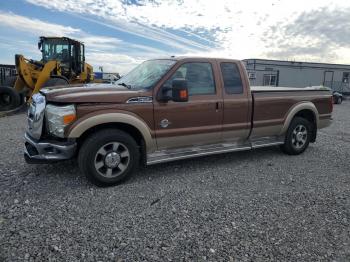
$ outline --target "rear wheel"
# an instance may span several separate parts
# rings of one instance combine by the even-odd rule
[[[19,94],[13,87],[3,86],[1,87],[0,88],[0,111],[6,111],[14,109],[20,106],[21,104],[21,98]]]
[[[290,155],[296,155],[300,154],[305,151],[309,144],[311,139],[312,131],[312,127],[311,123],[307,120],[303,118],[299,117],[295,117],[292,121],[290,125],[286,134],[285,141],[285,142],[281,147],[282,151]]]
[[[134,169],[138,166],[140,154],[138,149],[138,145],[132,137],[123,131],[116,129],[105,129],[95,133],[86,139],[80,149],[78,159],[79,166],[81,170],[92,183],[98,186],[109,186],[114,185],[123,181],[129,177]]]
[[[341,104],[342,102],[342,98],[341,97],[337,97],[336,102],[336,104]]]

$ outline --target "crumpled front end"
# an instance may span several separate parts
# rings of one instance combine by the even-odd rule
[[[41,94],[36,94],[32,97],[32,101],[28,110],[27,121],[28,119],[28,126],[27,130],[25,134],[25,144],[24,157],[27,163],[42,163],[53,162],[70,159],[75,156],[77,145],[75,140],[58,140],[54,139],[46,138],[42,131],[45,130],[45,114],[46,102],[45,97]]]

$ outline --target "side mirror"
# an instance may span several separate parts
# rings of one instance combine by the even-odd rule
[[[187,82],[185,79],[181,78],[177,79],[174,79],[172,82],[172,96],[171,100],[172,100],[175,102],[187,102],[189,97],[188,93]]]

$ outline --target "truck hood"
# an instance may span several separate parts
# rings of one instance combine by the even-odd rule
[[[40,92],[46,96],[46,100],[50,102],[65,103],[125,103],[129,99],[134,97],[145,96],[150,96],[152,95],[150,91],[142,90],[130,90],[122,86],[115,85],[111,84],[85,84],[83,85],[76,85],[67,87],[63,86],[57,86],[44,88]]]

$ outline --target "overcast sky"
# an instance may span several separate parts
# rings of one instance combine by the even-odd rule
[[[183,0],[23,0],[0,1],[0,63],[14,64],[14,53],[20,53],[29,58],[40,59],[40,54],[37,49],[38,36],[67,36],[83,41],[86,45],[86,60],[97,68],[102,65],[105,71],[124,73],[141,61],[151,58],[173,55],[194,55],[227,57],[240,59],[249,58],[262,58],[350,64],[350,1],[341,0]]]

